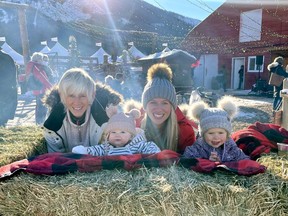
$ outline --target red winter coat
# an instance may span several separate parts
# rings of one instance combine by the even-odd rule
[[[178,106],[175,111],[176,114],[179,127],[178,147],[177,150],[177,151],[182,154],[187,146],[191,146],[196,140],[196,138],[194,130],[192,126],[191,125],[191,121],[187,119],[185,115],[183,114],[179,108]]]
[[[43,85],[42,89],[38,90],[33,90],[33,95],[39,95],[45,93],[46,90],[51,88],[52,86],[52,85],[49,81],[49,79],[44,69],[43,65],[40,64],[32,61],[29,61],[26,68],[26,80],[27,80],[30,74],[30,73],[34,73],[33,74],[37,80],[39,80]]]

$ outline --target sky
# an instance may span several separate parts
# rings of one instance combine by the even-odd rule
[[[148,3],[160,8],[164,10],[171,11],[188,17],[198,19],[202,21],[207,17],[220,6],[226,1],[224,0],[143,0]]]

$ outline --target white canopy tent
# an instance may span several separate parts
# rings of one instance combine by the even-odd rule
[[[128,51],[131,57],[137,60],[146,56],[145,54],[144,54],[133,45],[128,49]]]
[[[58,56],[65,57],[69,56],[69,53],[67,49],[58,42],[56,42],[56,44],[52,47],[48,53],[45,54],[49,54],[52,55],[54,54],[55,56],[56,52]]]
[[[108,61],[111,61],[111,55],[110,55],[101,47],[92,55],[90,56],[93,58],[97,58],[98,60],[98,64],[103,64],[104,62],[104,55],[108,55]]]
[[[46,46],[42,48],[40,52],[44,54],[48,54],[51,50],[47,45]]]
[[[1,47],[3,51],[12,57],[15,62],[19,65],[24,65],[24,57],[20,54],[17,52],[6,43],[8,42],[5,42]]]
[[[162,52],[166,52],[171,51],[168,47],[165,47],[162,51]]]

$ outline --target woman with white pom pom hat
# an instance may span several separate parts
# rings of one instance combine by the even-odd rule
[[[141,127],[144,129],[147,140],[152,140],[159,146],[161,150],[166,149],[173,150],[183,154],[186,146],[192,145],[195,141],[195,133],[189,121],[181,111],[177,105],[176,94],[175,88],[172,83],[172,71],[168,64],[164,63],[158,63],[153,65],[148,69],[147,76],[147,83],[144,88],[142,95],[142,105],[146,115],[142,122]]]

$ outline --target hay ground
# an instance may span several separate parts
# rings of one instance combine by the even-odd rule
[[[261,157],[258,161],[267,167],[266,173],[249,177],[236,175],[223,171],[218,171],[210,175],[197,173],[181,167],[173,166],[169,168],[156,168],[148,169],[144,168],[132,171],[118,170],[107,170],[91,173],[74,173],[66,175],[50,176],[40,176],[24,173],[18,174],[9,179],[0,182],[0,215],[6,216],[21,215],[37,216],[90,215],[193,215],[266,215],[288,215],[288,189],[287,185],[288,173],[288,159],[277,156],[275,152]],[[29,127],[0,128],[0,165],[4,165],[27,157],[45,152],[44,142],[41,129],[35,126]],[[257,121],[266,123],[271,121],[271,103],[272,99],[262,102],[261,98],[239,98],[237,102],[240,106],[240,113],[233,122],[234,131],[244,128]]]

